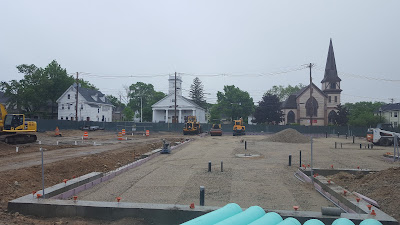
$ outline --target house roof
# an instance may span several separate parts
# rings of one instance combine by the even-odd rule
[[[200,109],[206,110],[191,100],[183,96],[181,96],[177,95],[177,98],[181,98],[186,101],[192,105],[197,108],[202,108]],[[154,105],[156,105],[163,101],[169,97],[175,94],[173,93],[170,94],[166,96],[165,97],[154,104],[153,103],[152,108],[156,106]]]
[[[281,107],[283,109],[295,109],[297,108],[297,104],[296,99],[308,89],[310,85],[309,85],[305,87],[304,87],[298,91],[289,96],[282,104]],[[323,92],[313,83],[312,82],[313,90],[315,90],[321,94],[325,97],[327,97],[327,95]]]
[[[84,97],[87,102],[95,103],[110,104],[112,103],[106,98],[105,99],[105,101],[103,101],[99,98],[101,97],[105,97],[105,95],[102,93],[100,91],[86,88],[79,87],[78,90],[79,93]],[[91,97],[96,95],[97,93],[98,98],[96,99],[94,99]]]
[[[94,104],[94,103],[99,104],[107,104],[112,105],[112,103],[107,99],[103,93],[97,90],[80,87],[78,89],[79,94],[84,98],[86,102]],[[72,84],[58,99],[57,102],[61,101],[60,100],[70,89],[75,88],[76,88],[76,84]],[[92,98],[92,96],[96,96],[97,94],[98,98],[96,99]],[[105,99],[104,101],[99,98],[101,97],[105,97]]]
[[[324,77],[321,83],[328,82],[340,82],[341,80],[338,76],[337,71],[334,53],[332,42],[332,39],[330,39],[330,42],[328,54],[326,64]]]
[[[394,103],[392,104],[387,104],[382,106],[378,109],[375,110],[375,113],[379,113],[380,109],[382,112],[389,111],[396,111],[400,110],[400,103]]]

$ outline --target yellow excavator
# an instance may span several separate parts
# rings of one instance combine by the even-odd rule
[[[30,121],[26,120],[24,114],[8,114],[3,104],[0,103],[0,140],[8,144],[20,144],[36,142],[37,136],[33,133],[37,132],[37,123],[34,121]]]

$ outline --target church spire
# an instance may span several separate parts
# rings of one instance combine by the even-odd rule
[[[321,83],[330,82],[340,82],[341,80],[338,76],[337,72],[335,59],[333,47],[332,43],[332,39],[330,39],[329,51],[328,52],[327,60],[326,64],[324,77]]]

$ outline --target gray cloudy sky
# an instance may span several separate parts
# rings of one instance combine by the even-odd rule
[[[203,82],[208,102],[216,102],[216,92],[222,90],[224,85],[234,85],[250,93],[256,103],[260,101],[263,94],[274,85],[295,85],[299,83],[307,84],[309,73],[307,69],[284,73],[278,72],[294,70],[311,61],[317,66],[313,72],[314,83],[320,86],[328,50],[329,38],[333,39],[336,61],[342,82],[342,102],[373,101],[389,102],[392,97],[399,103],[400,25],[400,0],[371,0],[343,0],[327,1],[319,0],[291,1],[285,0],[273,1],[261,0],[237,1],[195,0],[123,1],[84,1],[80,0],[56,1],[2,1],[0,3],[0,81],[7,81],[23,78],[23,74],[18,74],[15,66],[21,64],[33,64],[43,68],[55,58],[69,73],[86,72],[82,77],[95,85],[104,93],[116,95],[123,92],[123,86],[138,82],[152,83],[158,91],[168,92],[168,75],[176,71],[182,73],[184,93],[186,97],[195,75]]]

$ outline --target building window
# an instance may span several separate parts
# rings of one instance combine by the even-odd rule
[[[331,96],[327,97],[329,98],[329,103],[331,103]]]
[[[61,107],[62,111],[64,108],[64,104],[62,104]]]
[[[67,98],[70,99],[70,94],[69,95],[68,93]]]
[[[81,110],[83,110],[83,104],[81,104]]]
[[[66,117],[66,120],[68,120],[68,117]]]
[[[398,125],[397,121],[396,123],[395,121],[393,125],[394,127],[395,129]]]
[[[398,113],[396,112],[394,112],[394,117],[398,117]]]
[[[336,83],[331,83],[330,85],[330,89],[336,89]]]
[[[68,109],[70,109],[70,104],[68,104]]]
[[[61,120],[63,120],[63,117],[61,117]]]
[[[175,102],[175,99],[171,99],[171,102]]]
[[[335,103],[337,103],[337,96],[335,96]]]
[[[288,112],[287,118],[287,122],[288,124],[295,123],[295,114],[292,110]]]
[[[98,114],[100,110],[98,107]]]
[[[311,98],[308,99],[306,103],[306,116],[312,116],[316,117],[317,115],[318,107],[318,103],[314,97],[313,96],[311,101]]]

